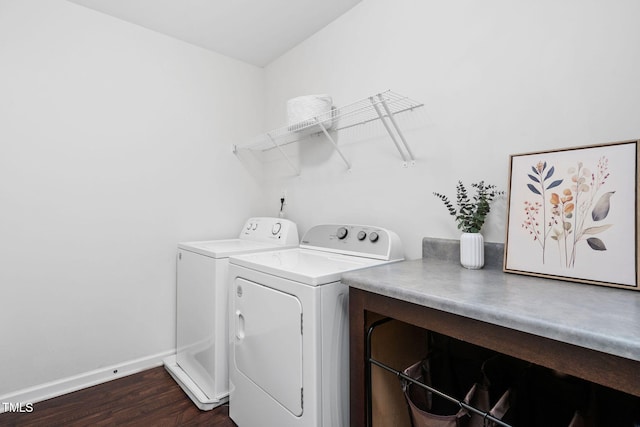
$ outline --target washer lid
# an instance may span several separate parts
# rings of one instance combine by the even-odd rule
[[[204,241],[188,242],[179,243],[178,248],[214,258],[227,258],[232,255],[242,254],[252,252],[280,249],[284,246],[277,244],[236,238],[235,239]]]
[[[387,263],[387,261],[307,249],[293,248],[295,249],[281,250],[235,256],[230,257],[230,263],[242,266],[312,286],[316,286],[339,281],[342,273]]]

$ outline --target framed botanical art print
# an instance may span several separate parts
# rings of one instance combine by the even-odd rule
[[[634,140],[556,150],[511,155],[508,198],[507,235],[505,244],[504,271],[565,280],[639,290],[638,255],[639,202],[638,197],[638,140]]]

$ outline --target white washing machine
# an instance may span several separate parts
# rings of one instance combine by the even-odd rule
[[[249,219],[236,239],[217,240],[182,243],[178,243],[177,268],[177,328],[176,332],[177,348],[176,355],[166,358],[163,363],[170,374],[199,408],[203,410],[210,410],[228,401],[228,268],[230,255],[280,249],[286,247],[297,247],[299,242],[297,229],[294,223],[286,219],[260,217]]]
[[[240,427],[347,427],[349,423],[349,390],[348,287],[340,282],[342,272],[403,260],[400,238],[395,233],[378,227],[328,224],[313,227],[303,237],[299,248],[230,257],[229,271],[230,330],[229,337],[230,417]]]

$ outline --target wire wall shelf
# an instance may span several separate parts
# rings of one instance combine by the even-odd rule
[[[381,121],[400,154],[405,168],[408,163],[415,164],[415,157],[397,123],[395,116],[402,113],[414,110],[425,105],[416,101],[389,90],[363,99],[343,107],[333,108],[325,113],[270,131],[255,138],[249,143],[241,145],[234,145],[233,152],[237,154],[239,150],[265,151],[278,150],[298,176],[300,172],[298,168],[283,150],[284,146],[307,139],[313,135],[324,135],[342,159],[350,171],[351,165],[340,149],[334,138],[336,132],[375,121]]]

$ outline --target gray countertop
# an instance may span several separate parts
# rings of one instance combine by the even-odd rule
[[[352,287],[428,307],[595,350],[635,360],[640,361],[640,292],[635,291],[525,276],[503,272],[498,266],[490,265],[480,270],[469,270],[462,267],[454,260],[424,258],[418,260],[395,263],[343,274],[342,282]]]

